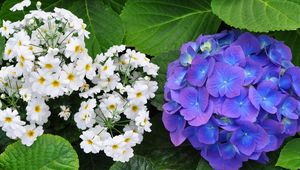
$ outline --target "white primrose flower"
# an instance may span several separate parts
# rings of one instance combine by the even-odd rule
[[[146,112],[147,110],[146,105],[145,107],[144,103],[135,101],[130,101],[127,107],[124,112],[124,113],[128,119],[132,119],[134,120],[139,114],[139,112]]]
[[[31,122],[31,123],[35,123],[39,125],[43,125],[44,123],[48,122],[48,118],[51,114],[49,106],[47,105],[43,99],[39,98],[34,98],[28,102],[28,106],[26,107],[27,115],[27,120]]]
[[[7,38],[9,38],[11,34],[15,33],[14,32],[13,25],[12,26],[11,21],[4,21],[3,19],[2,27],[0,29],[1,35]]]
[[[81,88],[85,82],[85,80],[81,78],[80,79],[80,74],[76,71],[73,63],[68,64],[70,65],[64,65],[63,67],[63,71],[61,73],[61,77],[64,82],[68,88],[75,91],[79,90],[80,86]]]
[[[105,145],[105,141],[111,138],[110,134],[106,131],[106,129],[98,125],[97,126],[88,130],[84,131],[82,135],[79,137],[83,140],[82,141],[80,144],[81,148],[83,149],[85,153],[91,153],[89,152],[95,153],[99,153],[99,151],[104,149]]]
[[[78,128],[83,130],[87,128],[91,128],[95,123],[96,122],[95,118],[96,116],[94,112],[95,111],[87,110],[83,110],[79,112],[74,115],[74,119]]]
[[[126,90],[128,95],[128,99],[131,100],[139,101],[143,103],[147,103],[148,93],[147,95],[148,87],[149,86],[140,84],[136,84],[132,87],[129,86],[127,88],[126,86]]]
[[[0,127],[2,127],[2,130],[6,132],[6,134],[9,138],[16,139],[17,137],[21,137],[25,130],[23,126],[24,124],[25,126],[25,122],[21,121],[20,116],[19,116],[17,111],[10,108],[8,108],[4,110],[0,110]]]
[[[139,126],[143,127],[146,132],[151,132],[151,129],[150,128],[152,125],[150,121],[149,112],[140,112],[139,116],[137,118],[136,116],[135,122],[136,120],[136,125]]]
[[[16,4],[12,7],[9,9],[14,12],[16,11],[19,11],[24,9],[24,7],[27,7],[31,5],[31,1],[29,0],[24,0],[21,2]]]
[[[21,139],[21,143],[27,146],[31,146],[34,142],[35,140],[36,142],[37,137],[41,136],[44,132],[43,128],[41,127],[43,126],[39,126],[37,127],[33,124],[29,125],[28,125],[24,127],[25,129],[25,133],[20,137]]]
[[[79,59],[77,63],[76,70],[80,76],[81,75],[82,77],[86,76],[88,79],[92,80],[96,74],[96,69],[93,64],[92,58],[91,57],[87,57],[85,56],[80,59]]]

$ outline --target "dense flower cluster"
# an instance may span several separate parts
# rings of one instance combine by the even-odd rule
[[[133,147],[137,144],[141,143],[144,131],[151,132],[150,125],[151,127],[149,112],[146,106],[148,100],[154,97],[157,89],[158,89],[157,82],[152,80],[157,74],[158,70],[158,66],[151,63],[149,59],[143,54],[130,49],[126,49],[124,45],[111,47],[106,53],[97,55],[94,65],[96,69],[97,75],[91,80],[93,85],[86,87],[84,91],[79,95],[87,100],[82,102],[79,111],[75,115],[75,121],[80,129],[85,130],[80,137],[82,141],[80,145],[86,153],[99,153],[102,149],[107,156],[111,157],[116,161],[126,162],[133,156]]]
[[[194,42],[188,42],[182,46],[180,58],[169,64],[165,89],[165,100],[167,101],[164,105],[163,121],[166,128],[170,133],[171,141],[177,146],[188,139],[194,148],[201,151],[201,155],[207,160],[214,169],[222,170],[237,169],[242,166],[243,161],[256,160],[260,162],[268,162],[266,153],[278,149],[286,137],[295,135],[299,128],[300,102],[300,68],[295,66],[291,62],[292,56],[291,51],[285,44],[265,35],[258,36],[248,33],[242,33],[235,31],[225,31],[218,34],[201,36]]]
[[[1,67],[0,74],[0,93],[1,91],[0,125],[1,129],[6,132],[7,136],[13,139],[20,138],[23,144],[30,145],[43,133],[42,125],[48,122],[48,118],[51,114],[49,106],[46,103],[47,100],[56,98],[62,96],[67,96],[74,92],[79,90],[86,82],[86,80],[91,79],[97,74],[93,68],[93,59],[88,55],[84,40],[90,34],[85,29],[86,26],[83,21],[65,9],[55,8],[53,12],[45,12],[39,8],[41,4],[39,2],[37,10],[30,11],[30,13],[24,16],[23,20],[15,22],[3,21],[3,25],[0,29],[1,35],[7,38],[3,59],[6,66]],[[30,5],[26,0],[21,3],[16,5],[19,8]],[[19,112],[25,113],[27,121],[22,121]],[[22,106],[18,105],[21,98],[28,105]]]

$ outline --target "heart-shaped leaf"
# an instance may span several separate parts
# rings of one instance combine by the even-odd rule
[[[68,141],[61,137],[52,135],[44,135],[39,137],[37,141],[30,147],[21,144],[21,142],[19,141],[8,146],[5,151],[0,156],[0,169],[11,170],[35,170],[46,169],[69,170],[75,170],[79,168],[79,161],[76,152]]]
[[[295,30],[300,27],[300,0],[212,0],[211,6],[214,13],[223,20],[225,21],[225,23],[234,27],[242,29],[246,29],[250,31],[259,32],[265,32],[279,30]]]

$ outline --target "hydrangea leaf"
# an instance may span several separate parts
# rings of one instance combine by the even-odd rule
[[[291,48],[293,56],[293,63],[298,66],[300,66],[300,29],[298,29],[294,31],[287,31],[275,32],[274,35],[278,40],[281,40]]]
[[[130,159],[130,161],[126,163],[117,162],[109,169],[112,170],[132,170],[136,169],[147,170],[153,170],[155,169],[153,163],[149,160],[146,158],[142,156],[135,155],[134,157]]]
[[[265,32],[279,30],[295,30],[300,27],[300,17],[299,13],[300,7],[300,1],[296,0],[249,0],[245,1],[235,0],[212,0],[211,4],[213,13],[222,19],[227,24],[237,28],[244,29],[255,32]]]
[[[127,0],[104,0],[103,2],[108,5],[115,11],[120,14],[123,9],[124,6]]]
[[[37,141],[30,147],[22,145],[20,141],[14,143],[8,146],[5,151],[0,156],[0,169],[8,169],[12,170],[27,169],[35,170],[42,169],[50,169],[71,170],[75,170],[79,168],[79,161],[76,152],[68,141],[61,137],[52,135],[44,135],[39,137]]]
[[[152,60],[152,62],[156,64],[160,67],[158,76],[157,76],[156,80],[158,83],[159,88],[156,93],[156,96],[154,100],[152,100],[151,104],[155,106],[158,110],[162,110],[162,106],[164,102],[164,85],[166,81],[166,75],[168,67],[168,63],[172,62],[173,61],[178,58],[179,54],[179,51],[174,50],[172,51],[166,52],[159,55]]]
[[[300,139],[298,138],[299,139],[294,139],[288,142],[283,148],[280,153],[279,159],[278,160],[276,164],[276,166],[278,166],[293,170],[296,170],[300,168]]]
[[[124,22],[127,31],[126,38],[126,44],[130,46],[135,46],[140,51],[155,56],[161,53],[176,49],[179,49],[180,45],[186,41],[195,40],[199,34],[210,33],[216,32],[220,24],[220,20],[213,14],[210,8],[210,0],[192,0],[188,1],[176,0],[128,0],[122,12],[121,17]]]

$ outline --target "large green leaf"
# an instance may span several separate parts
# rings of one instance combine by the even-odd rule
[[[125,32],[124,30],[122,21],[118,14],[109,6],[105,5],[102,1],[98,0],[42,0],[42,9],[49,11],[56,7],[60,7],[65,8],[71,11],[76,15],[84,20],[87,25],[87,30],[90,31],[90,39],[86,40],[86,44],[90,54],[94,58],[98,53],[103,52],[113,45],[122,44]],[[4,3],[0,12],[0,18],[6,20],[10,20],[14,21],[19,20],[24,16],[23,12],[18,12],[12,13],[9,9],[20,0],[9,0]],[[30,9],[34,9],[37,0],[33,0],[30,8],[26,8],[25,14]]]
[[[160,67],[158,77],[157,75],[156,81],[158,82],[159,88],[157,92],[156,91],[156,96],[154,100],[152,100],[151,104],[155,106],[158,110],[162,110],[162,106],[164,102],[164,85],[166,81],[166,75],[169,63],[175,60],[179,57],[179,50],[173,50],[159,55],[152,60],[152,62],[156,64]]]
[[[67,140],[58,136],[50,135],[44,135],[39,137],[37,141],[30,147],[22,145],[20,141],[17,142],[8,146],[5,151],[0,156],[0,169],[11,170],[44,170],[48,169],[67,170],[75,170],[79,168],[79,162],[78,157],[75,151]]]
[[[290,141],[285,145],[281,151],[279,158],[276,164],[276,166],[280,166],[288,169],[295,170],[300,169],[300,138],[296,139],[294,139]]]
[[[213,12],[217,15],[229,25],[238,28],[243,29],[247,29],[251,31],[258,32],[265,32],[279,30],[295,30],[300,27],[300,0],[212,0],[212,4],[211,2]]]
[[[300,66],[300,29],[299,29],[295,31],[290,31],[276,32],[275,31],[274,36],[278,39],[283,41],[291,48],[293,56],[293,63],[298,66]]]
[[[152,162],[146,158],[142,156],[139,156],[135,155],[130,161],[126,163],[122,163],[118,162],[113,165],[110,169],[111,170],[155,170],[154,166]]]
[[[187,41],[193,40],[197,38],[199,34],[210,33],[215,33],[220,25],[220,21],[216,16],[212,14],[210,7],[210,0],[184,0],[186,1],[178,0],[128,0],[122,12],[121,17],[124,22],[126,30],[126,44],[135,47],[139,50],[148,54],[155,55],[172,50],[177,49],[181,46],[181,44]]]
[[[110,6],[111,6],[111,8],[115,11],[120,14],[123,9],[124,6],[126,2],[126,0],[103,0],[104,3]]]

